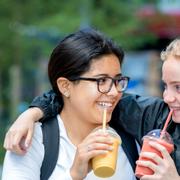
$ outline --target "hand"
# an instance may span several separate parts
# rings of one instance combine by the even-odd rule
[[[34,129],[34,125],[35,121],[37,121],[41,118],[43,117],[43,112],[38,108],[34,107],[28,109],[19,116],[15,122],[11,126],[6,134],[4,142],[4,148],[11,151],[16,153],[22,155],[26,153],[28,147],[30,146],[33,134]]]
[[[91,170],[91,166],[90,159],[98,155],[102,154],[106,154],[107,152],[112,150],[112,147],[113,141],[109,134],[102,131],[103,130],[98,130],[98,131],[90,133],[83,141],[83,142],[78,145],[74,161],[70,171],[72,178],[76,180],[84,179],[87,175],[87,173]]]
[[[154,171],[154,174],[152,175],[144,175],[140,180],[176,180],[180,180],[180,176],[179,176],[177,171],[173,160],[169,154],[165,147],[155,142],[150,142],[150,145],[156,149],[161,152],[163,158],[159,157],[157,154],[148,152],[144,152],[140,154],[143,157],[145,157],[153,160],[156,163],[154,163],[150,161],[137,161],[137,164],[140,165],[147,167],[148,167]]]

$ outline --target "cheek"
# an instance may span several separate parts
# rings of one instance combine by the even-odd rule
[[[168,95],[168,94],[167,90],[164,90],[163,93],[163,98],[164,102],[168,104],[168,100],[169,102],[168,98],[169,100]]]
[[[84,90],[82,93],[83,98],[84,96],[85,101],[92,102],[96,100],[100,95],[100,94],[96,88],[88,87],[85,89]]]
[[[178,102],[179,105],[180,103],[180,94],[179,92],[177,96],[176,95]]]
[[[121,99],[123,95],[122,93],[119,93],[116,98],[116,106],[117,104]]]
[[[92,109],[92,104],[93,100],[92,97],[89,97],[84,94],[84,91],[83,93],[81,92],[77,93],[79,94],[74,95],[73,99],[71,96],[71,104],[70,102],[72,110],[76,115],[77,115],[83,119],[87,119],[88,117],[89,115],[90,117],[90,113]]]
[[[166,98],[166,93],[167,95],[166,90],[164,90],[163,92],[163,96],[164,102]]]
[[[100,96],[98,90],[97,92],[96,88],[92,88],[92,86],[90,87],[86,86],[85,89],[83,86],[83,89],[80,88],[76,90],[76,93],[74,93],[74,96],[78,106],[80,106],[82,108],[87,108],[85,109],[91,108],[89,107],[93,105],[92,104],[96,101],[99,96]]]
[[[122,98],[123,94],[124,93],[119,93],[118,100],[118,101]]]

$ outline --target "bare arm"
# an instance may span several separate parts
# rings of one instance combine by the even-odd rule
[[[34,122],[37,121],[42,120],[40,121],[46,120],[52,116],[56,115],[59,112],[60,106],[58,99],[55,93],[51,90],[51,91],[45,93],[40,96],[37,96],[32,102],[29,109],[28,109],[19,116],[9,129],[6,134],[4,142],[4,148],[19,154],[25,154],[28,147],[30,146],[32,138],[34,127]]]
[[[4,142],[4,148],[8,150],[12,151],[18,154],[25,154],[28,147],[30,146],[33,134],[34,128],[34,122],[37,121],[43,117],[43,113],[40,109],[36,107],[32,107],[23,112],[16,120],[9,129],[6,134]]]

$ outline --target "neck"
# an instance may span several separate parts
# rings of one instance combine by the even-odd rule
[[[97,127],[96,125],[88,123],[89,122],[85,120],[78,116],[74,116],[76,115],[71,111],[72,112],[67,111],[69,110],[63,109],[60,114],[61,118],[63,122],[68,136],[72,143],[76,146],[81,143],[86,136],[95,128]]]

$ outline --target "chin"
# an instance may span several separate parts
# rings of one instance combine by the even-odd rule
[[[179,123],[180,125],[180,117],[179,119],[177,118],[173,118],[173,120],[175,123]]]
[[[180,125],[180,116],[177,116],[173,115],[172,118],[175,123],[179,123]]]

